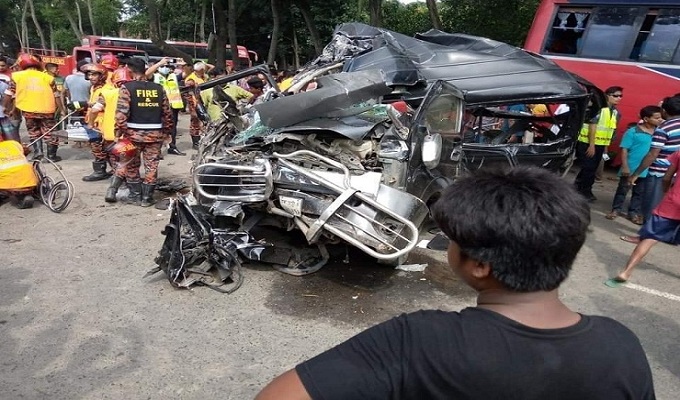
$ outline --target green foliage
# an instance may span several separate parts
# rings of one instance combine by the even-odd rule
[[[485,36],[521,46],[529,28],[539,0],[440,0],[438,4],[444,30]],[[293,62],[293,37],[297,38],[300,62],[305,63],[315,56],[314,45],[299,7],[307,5],[323,44],[327,43],[337,24],[354,21],[368,23],[369,19],[368,0],[281,0],[281,37],[277,44],[280,64],[289,65]],[[97,34],[117,36],[123,31],[127,36],[149,38],[149,16],[143,0],[91,0]],[[87,0],[34,0],[37,16],[49,43],[49,24],[53,29],[53,39],[59,49],[68,51],[80,41],[67,17],[78,23],[76,1],[80,7],[84,35],[92,33],[87,11]],[[161,34],[163,38],[175,40],[200,41],[200,6],[206,1],[207,9],[204,31],[206,39],[213,28],[211,8],[212,0],[189,0],[181,1],[157,0],[161,19]],[[237,0],[237,41],[260,55],[263,59],[268,52],[272,29],[271,0]],[[382,27],[411,36],[429,30],[432,26],[425,1],[406,4],[393,0],[384,0],[382,10]],[[18,51],[18,37],[16,25],[21,26],[21,11],[25,0],[0,0],[0,41],[10,46],[9,53]],[[26,20],[31,47],[40,46],[30,14]],[[221,0],[226,10],[226,0]]]
[[[388,29],[410,36],[414,36],[415,34],[424,32],[432,28],[432,24],[429,15],[427,7],[425,3],[417,2],[404,5],[395,0],[390,0],[383,3],[383,26]]]
[[[442,0],[440,10],[445,31],[458,32],[487,37],[515,45],[521,46],[524,42],[540,0]]]

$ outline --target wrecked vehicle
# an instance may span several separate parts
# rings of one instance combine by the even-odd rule
[[[541,57],[503,43],[471,36],[432,31],[414,38],[352,22],[340,26],[322,54],[297,75],[288,93],[279,93],[265,65],[202,84],[199,90],[214,90],[216,101],[223,101],[223,120],[209,123],[192,170],[193,194],[180,197],[173,203],[171,220],[164,232],[166,239],[156,261],[174,286],[187,287],[197,282],[224,291],[234,291],[242,281],[241,262],[254,261],[268,263],[278,270],[297,276],[315,272],[333,257],[332,247],[352,246],[383,263],[396,265],[418,244],[420,228],[428,215],[428,207],[456,178],[467,171],[494,165],[534,164],[561,173],[571,166],[576,138],[585,118],[591,118],[605,101],[602,93],[585,81]],[[220,87],[230,82],[257,73],[264,74],[273,88],[266,100],[243,113]]]

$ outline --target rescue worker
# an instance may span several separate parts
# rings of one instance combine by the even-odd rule
[[[108,72],[106,78],[107,83],[112,84],[111,80],[113,72],[119,68],[120,64],[119,60],[114,54],[109,53],[104,55],[100,59],[100,63]]]
[[[32,166],[27,160],[25,155],[27,151],[18,141],[12,140],[0,141],[0,191],[4,195],[14,196],[17,199],[15,204],[17,208],[22,209],[32,208],[34,200],[32,194],[38,184],[37,177]]]
[[[193,95],[188,98],[189,102],[188,101],[190,116],[190,134],[192,142],[192,147],[197,150],[200,139],[201,123],[196,110],[197,100]],[[193,72],[185,78],[185,86],[193,87],[203,83],[207,80],[206,73],[207,71],[215,67],[200,61],[193,65]]]
[[[7,110],[12,109],[11,104],[21,111],[25,119],[29,138],[33,142],[32,149],[34,153],[33,159],[40,159],[44,156],[43,147],[43,140],[47,141],[47,158],[54,162],[61,161],[61,157],[57,156],[58,142],[58,136],[53,136],[48,132],[55,126],[55,112],[60,111],[57,115],[65,113],[53,77],[43,72],[40,61],[34,56],[24,53],[19,55],[17,63],[20,70],[13,73],[3,101],[3,107]]]
[[[92,129],[96,131],[101,138],[90,143],[92,155],[94,156],[94,160],[92,164],[93,172],[89,175],[83,177],[82,180],[87,182],[107,179],[110,175],[107,172],[107,165],[108,155],[104,149],[114,141],[114,116],[105,121],[103,109],[95,109],[94,107],[103,91],[107,88],[112,89],[113,85],[108,82],[108,71],[102,64],[89,64],[84,67],[86,74],[91,83],[91,90],[86,119],[88,129]]]
[[[167,152],[168,154],[184,156],[186,154],[180,151],[176,146],[177,128],[179,113],[184,107],[179,87],[179,80],[173,69],[168,65],[169,59],[165,57],[161,60],[147,69],[146,74],[147,78],[153,78],[153,82],[162,85],[169,102],[173,118],[173,127],[171,135],[171,141]]]
[[[153,205],[153,195],[157,179],[157,171],[163,142],[170,137],[173,125],[169,103],[162,86],[156,83],[150,82],[145,79],[145,66],[143,60],[133,59],[127,64],[134,80],[123,84],[120,89],[116,112],[116,137],[126,139],[133,143],[136,148],[136,154],[127,165],[119,163],[116,168],[115,176],[110,187],[117,188],[122,182],[121,177],[125,176],[129,190],[129,194],[125,202],[146,207]],[[140,176],[140,167],[143,159],[145,174],[143,181]]]
[[[583,125],[578,140],[576,147],[576,157],[579,162],[581,168],[576,178],[574,183],[578,191],[590,202],[594,202],[596,198],[592,192],[592,187],[595,181],[596,172],[601,161],[604,153],[606,153],[615,131],[620,118],[620,114],[616,107],[622,98],[622,88],[618,86],[611,86],[604,91],[607,96],[607,106],[601,109],[599,114],[594,119]]]
[[[136,146],[127,140],[120,140],[115,135],[115,118],[118,98],[122,84],[133,80],[132,76],[128,68],[118,68],[112,75],[111,79],[114,86],[111,90],[103,91],[99,98],[98,102],[104,110],[104,119],[108,121],[109,119],[113,120],[113,129],[114,141],[107,149],[109,156],[109,160],[114,168],[114,176],[110,185],[106,192],[105,199],[106,202],[112,203],[117,201],[116,195],[119,187],[125,180],[125,168],[130,159],[136,155]],[[100,108],[96,104],[95,107]]]

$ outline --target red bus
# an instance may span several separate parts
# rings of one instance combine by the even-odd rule
[[[116,47],[128,47],[142,50],[147,52],[151,60],[157,60],[165,56],[159,48],[153,44],[151,40],[147,39],[141,39],[101,36],[88,35],[82,41],[83,45],[111,46]],[[167,41],[165,42],[190,55],[195,59],[208,60],[208,44],[180,41]],[[258,61],[258,56],[254,51],[250,51],[244,46],[238,45],[238,57],[240,61],[239,67],[243,69],[251,67],[253,63]],[[227,61],[233,57],[229,45],[227,45]]]
[[[624,88],[624,95],[619,106],[622,117],[612,149],[617,148],[623,132],[629,125],[638,121],[639,110],[646,105],[656,105],[665,97],[680,93],[680,1],[653,0],[543,0],[539,6],[525,44],[525,49],[542,55],[553,60],[562,67],[587,79],[603,90],[611,86],[620,86]]]

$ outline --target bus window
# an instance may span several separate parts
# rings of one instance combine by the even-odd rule
[[[644,40],[640,43],[639,52],[639,60],[644,61],[669,62],[673,61],[673,56],[680,40],[680,10],[676,9],[659,10],[658,16],[651,13],[647,17],[646,21],[652,18],[653,25]],[[640,36],[644,35],[642,30]]]
[[[566,54],[577,54],[578,52],[580,43],[589,19],[591,10],[587,9],[559,8],[549,32],[549,38],[546,42],[545,47],[545,51],[549,53]]]
[[[586,57],[610,59],[619,59],[625,57],[623,53],[629,44],[629,40],[633,35],[638,33],[635,29],[635,23],[636,19],[639,14],[639,8],[633,7],[603,7],[598,8],[589,25],[588,34],[585,36],[580,55]]]

